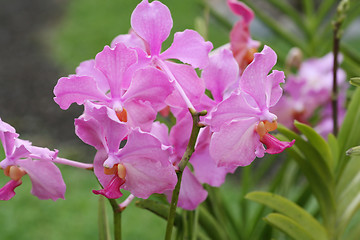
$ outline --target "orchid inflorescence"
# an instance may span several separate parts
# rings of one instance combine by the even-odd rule
[[[11,179],[0,191],[0,200],[10,200],[15,194],[14,189],[21,184],[22,175],[28,174],[33,184],[32,193],[40,199],[53,199],[64,198],[65,185],[60,172],[54,163],[64,164],[82,168],[92,168],[103,189],[92,191],[111,199],[116,199],[122,196],[120,189],[129,190],[134,197],[147,198],[154,193],[165,193],[171,202],[171,194],[178,180],[176,172],[189,140],[193,122],[192,113],[206,110],[208,115],[199,117],[199,123],[201,127],[189,165],[184,170],[179,199],[178,206],[190,210],[194,209],[207,198],[207,193],[202,184],[206,183],[212,186],[220,186],[228,173],[233,173],[238,166],[248,166],[256,157],[261,158],[265,153],[276,154],[293,145],[294,141],[283,143],[268,133],[277,129],[277,116],[269,110],[278,102],[282,95],[280,84],[284,82],[284,72],[275,70],[270,73],[277,60],[276,53],[266,45],[261,52],[256,52],[260,44],[250,38],[249,24],[255,15],[244,4],[229,0],[228,4],[235,14],[243,16],[234,27],[231,34],[231,44],[212,52],[212,43],[204,40],[196,31],[190,30],[175,33],[172,45],[165,51],[161,51],[162,44],[169,36],[173,24],[170,11],[165,5],[158,1],[143,0],[132,13],[130,33],[118,36],[91,60],[82,62],[76,70],[76,74],[60,78],[54,90],[55,102],[64,110],[68,109],[73,102],[84,106],[84,113],[75,120],[75,131],[79,138],[97,150],[93,164],[80,163],[58,157],[58,151],[32,146],[30,142],[19,139],[15,129],[5,122],[0,122],[0,137],[5,150],[6,158],[0,162],[0,166]],[[169,130],[165,124],[156,121],[157,113],[169,108],[176,119],[176,124]],[[211,93],[205,95],[205,88]],[[203,71],[198,76],[197,69]]]

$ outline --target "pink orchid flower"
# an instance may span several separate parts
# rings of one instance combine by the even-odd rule
[[[269,108],[275,105],[282,95],[282,90],[279,84],[284,82],[284,73],[274,70],[269,76],[268,74],[276,62],[277,57],[274,51],[266,45],[261,53],[255,53],[254,60],[244,71],[239,82],[239,89],[235,91],[227,98],[220,103],[211,114],[210,122],[211,130],[214,132],[211,138],[210,147],[210,154],[215,160],[218,166],[244,166],[248,165],[257,157],[263,157],[265,152],[272,154],[280,153],[286,148],[292,146],[294,142],[281,142],[267,132],[277,129],[277,117],[269,111]],[[267,149],[263,148],[265,144]]]
[[[85,102],[85,113],[75,121],[77,135],[86,143],[95,147],[98,151],[94,160],[94,170],[95,174],[104,188],[101,190],[94,190],[94,194],[100,194],[113,199],[121,197],[120,188],[130,191],[135,196],[141,198],[147,198],[154,193],[162,193],[175,187],[177,179],[174,169],[169,160],[170,153],[168,149],[163,149],[160,141],[149,133],[143,132],[137,128],[130,131],[125,124],[118,119],[115,112],[111,109],[105,106],[96,105],[90,102]],[[121,142],[126,139],[126,143],[124,147],[119,150]]]
[[[150,128],[153,120],[155,120],[157,111],[164,107],[164,100],[172,91],[172,87],[169,83],[165,74],[161,71],[155,68],[147,67],[134,72],[133,66],[137,61],[137,55],[135,51],[126,47],[123,43],[118,43],[112,48],[106,46],[102,52],[98,53],[95,59],[84,62],[77,68],[77,74],[66,77],[60,78],[54,89],[55,101],[63,109],[67,109],[72,103],[83,104],[88,100],[101,105],[105,105],[113,109],[122,122],[127,122],[130,127],[140,127],[144,129]]]
[[[314,58],[304,61],[301,65],[297,74],[288,77],[284,86],[284,95],[280,100],[278,104],[272,108],[272,111],[278,115],[280,123],[290,128],[294,128],[293,124],[294,120],[310,124],[309,122],[310,118],[314,115],[315,111],[321,107],[323,108],[320,112],[321,120],[319,124],[316,128],[321,135],[325,136],[332,131],[331,110],[331,105],[330,107],[333,78],[333,54],[330,53],[321,58]],[[339,94],[339,122],[341,122],[345,114],[345,109],[346,93],[348,85],[345,80],[346,76],[345,72],[341,69],[338,69],[337,76],[338,74]]]
[[[241,18],[234,26],[231,31],[230,36],[230,47],[237,62],[241,71],[241,72],[245,69],[248,64],[250,64],[254,57],[254,54],[260,46],[260,42],[256,41],[251,38],[249,29],[251,21],[254,19],[254,14],[252,10],[242,2],[235,0],[226,0],[229,6],[233,13],[241,17]]]
[[[173,23],[170,11],[165,5],[158,1],[148,2],[148,0],[143,0],[135,9],[132,14],[131,19],[132,32],[128,35],[121,35],[115,38],[112,44],[123,42],[128,46],[136,49],[139,57],[138,68],[151,65],[165,72],[176,90],[167,101],[168,105],[173,106],[186,106],[193,109],[193,104],[198,103],[199,99],[204,92],[204,86],[202,80],[198,78],[193,68],[203,68],[207,65],[208,59],[208,54],[212,48],[211,42],[205,42],[203,38],[196,32],[192,30],[186,30],[182,32],[175,33],[174,39],[172,45],[165,51],[161,53],[161,45],[168,37],[172,28]],[[177,59],[184,63],[190,64],[191,66],[182,64],[178,64],[168,61],[168,59]],[[143,42],[135,40],[138,36]]]
[[[5,175],[12,179],[0,189],[0,200],[8,200],[15,196],[15,188],[22,184],[21,178],[25,175],[29,175],[32,185],[31,193],[41,199],[51,199],[55,201],[59,198],[64,198],[66,187],[61,175],[60,171],[51,160],[57,157],[57,152],[50,151],[49,149],[32,146],[30,142],[18,139],[18,134],[16,133],[14,128],[0,119],[0,139],[4,148],[5,155],[5,159],[0,162],[0,166],[4,171]]]

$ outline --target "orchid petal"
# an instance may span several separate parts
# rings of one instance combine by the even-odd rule
[[[217,54],[210,57],[210,61],[208,66],[202,71],[202,78],[205,80],[206,88],[210,90],[215,101],[218,102],[222,101],[224,96],[225,91],[235,82],[238,80],[239,74],[239,69],[238,65],[233,56],[232,52],[226,49],[224,49]]]
[[[121,43],[125,44],[128,48],[138,48],[144,50],[146,53],[147,49],[146,45],[144,41],[141,37],[140,37],[133,31],[132,31],[128,34],[122,34],[115,37],[111,43],[111,47],[113,48],[115,47],[117,43]]]
[[[240,87],[242,91],[244,91],[253,97],[253,98],[257,103],[260,109],[264,109],[270,106],[266,106],[266,96],[267,88],[273,86],[266,84],[267,76],[268,74],[275,64],[277,59],[276,53],[268,46],[264,46],[264,49],[259,53],[255,53],[253,62],[245,69],[240,80]]]
[[[9,200],[13,197],[14,197],[16,193],[15,193],[14,189],[22,184],[22,182],[21,180],[15,181],[16,180],[11,180],[3,186],[0,190],[0,200]]]
[[[119,43],[113,48],[108,47],[110,46],[105,46],[102,52],[98,53],[95,58],[95,67],[103,73],[107,79],[110,89],[110,93],[112,98],[120,98],[122,94],[122,90],[123,86],[122,83],[127,70],[129,69],[129,67],[137,62],[137,58],[136,51],[132,49],[127,48],[123,43]]]
[[[188,65],[178,64],[167,61],[165,63],[175,77],[177,82],[178,82],[193,105],[199,104],[202,96],[205,92],[205,85],[204,80],[199,78],[196,72],[192,67]],[[186,107],[187,109],[185,102],[176,89],[166,100],[166,102],[169,106],[178,107]]]
[[[257,118],[259,114],[259,110],[254,108],[249,105],[246,98],[246,94],[242,92],[238,93],[234,93],[228,98],[221,102],[215,109],[212,113],[210,121],[212,131],[219,131],[220,127],[224,124],[229,122],[235,119],[240,119]]]
[[[149,44],[151,55],[159,55],[161,50],[161,45],[168,37],[170,33],[173,23],[171,16],[170,10],[163,4],[158,1],[154,1],[150,3],[146,0],[143,0],[135,9],[132,14],[131,19],[131,25],[135,32],[143,39]]]
[[[255,152],[257,149],[259,144],[261,145],[260,139],[259,135],[255,131],[255,125],[258,119],[254,118],[250,118],[245,120],[235,120],[222,126],[219,132],[214,132],[211,139],[210,148],[210,154],[216,162],[218,166],[224,166],[228,167],[239,166],[247,166],[254,160],[256,156]]]
[[[208,193],[204,189],[201,184],[189,169],[186,166],[183,173],[182,180],[180,188],[180,192],[178,202],[178,206],[184,209],[189,210],[193,210],[197,208],[199,204],[203,202],[207,197]],[[172,192],[168,191],[170,192],[166,192],[167,198],[169,202],[171,202]]]
[[[117,176],[113,176],[113,177],[110,182],[104,189],[98,190],[92,190],[93,193],[97,195],[101,194],[102,195],[109,199],[115,199],[119,198],[123,195],[120,191],[120,187],[124,184],[125,181]]]
[[[163,107],[163,103],[165,99],[173,90],[173,88],[168,80],[168,78],[165,73],[155,68],[151,67],[146,67],[148,68],[138,70],[134,75],[131,83],[129,88],[123,96],[123,98],[127,101],[134,99],[135,100],[149,101],[153,106],[159,106]]]
[[[266,83],[266,87],[265,92],[267,101],[266,104],[269,108],[273,106],[278,102],[282,95],[283,91],[280,85],[280,83],[284,83],[285,82],[284,78],[285,78],[284,72],[280,71],[274,70],[271,74],[267,76]]]
[[[133,101],[125,102],[124,107],[127,111],[127,118],[128,116],[127,123],[128,127],[133,128],[139,127],[144,131],[150,131],[152,126],[153,121],[157,118],[156,117],[157,113],[151,105],[150,102],[144,102],[140,100],[138,101]]]
[[[83,61],[76,69],[76,75],[81,76],[86,76],[93,77],[93,78],[97,84],[98,88],[104,93],[106,93],[110,88],[106,78],[102,72],[96,68],[95,67],[95,60],[93,59],[85,61]]]
[[[212,43],[204,40],[200,34],[195,31],[191,30],[187,30],[175,33],[173,42],[171,46],[167,50],[161,54],[161,59],[165,60],[166,59],[177,59],[183,62],[191,65],[195,68],[200,68],[202,69],[207,66],[209,59],[208,55],[213,47]]]
[[[251,24],[250,23],[254,18],[254,14],[252,10],[245,4],[236,0],[228,0],[227,2],[232,12],[237,15],[242,17],[243,21],[247,24]]]
[[[32,183],[32,188],[31,193],[36,196],[40,199],[51,199],[55,201],[59,198],[64,198],[65,190],[66,190],[66,186],[64,182],[60,171],[55,165],[55,164],[49,161],[34,160],[28,159],[19,160],[17,163],[20,167],[26,171],[30,178]]]
[[[272,154],[276,154],[281,153],[285,149],[291,147],[295,142],[295,140],[290,141],[292,142],[287,142],[281,141],[277,139],[271,135],[267,133],[261,138],[261,142],[266,145],[267,149],[266,150],[267,153]]]
[[[92,100],[97,101],[106,102],[110,100],[98,87],[96,82],[93,77],[87,76],[80,76],[72,75],[68,77],[61,77],[54,89],[55,96],[54,101],[59,105],[61,109],[65,110],[69,108],[72,103],[76,103],[81,106],[87,100]]]

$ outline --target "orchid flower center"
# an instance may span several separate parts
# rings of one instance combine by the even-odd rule
[[[120,111],[116,111],[116,114],[118,118],[121,122],[127,122],[127,112],[125,108],[124,108]]]
[[[4,174],[12,179],[12,180],[17,181],[21,179],[26,173],[25,171],[20,168],[16,166],[9,166],[4,169]]]
[[[120,163],[121,164],[116,164],[111,168],[104,168],[104,174],[109,175],[117,175],[120,179],[125,180],[126,174],[126,169],[124,165]]]
[[[247,64],[248,65],[252,62],[254,58],[254,54],[257,52],[257,48],[249,48],[246,52],[245,57],[244,55],[244,60]]]
[[[260,141],[269,131],[273,131],[277,129],[277,121],[270,122],[266,120],[264,121],[260,121],[260,122],[256,127],[256,131],[259,135],[260,137]]]

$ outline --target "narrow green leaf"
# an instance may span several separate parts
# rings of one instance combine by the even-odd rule
[[[360,145],[360,107],[359,109],[360,103],[360,88],[357,88],[353,95],[349,106],[343,123],[340,129],[338,137],[339,149],[339,163],[338,178],[341,178],[342,172],[348,162],[349,157],[346,155],[346,151],[352,147]]]
[[[101,195],[99,197],[98,216],[98,221],[99,235],[99,239],[102,240],[111,240],[110,230],[109,225],[109,223],[106,210],[105,201],[105,197]]]
[[[336,191],[338,206],[337,210],[339,222],[339,231],[343,231],[348,223],[359,208],[360,200],[360,156],[353,156],[349,161],[341,177],[337,186]]]
[[[214,219],[214,218],[204,207],[200,205],[198,208],[199,208],[199,221],[200,225],[205,231],[211,239],[216,240],[224,240],[228,239],[227,235],[224,229],[219,225],[218,221]]]
[[[167,220],[169,212],[170,206],[156,201],[155,201],[148,199],[144,199],[146,200],[140,200],[136,201],[135,205],[140,208],[146,209],[154,213],[164,219]],[[176,213],[174,225],[176,226],[180,226],[178,225],[181,224],[182,218],[180,214]]]
[[[334,165],[330,148],[325,139],[320,136],[314,129],[307,125],[299,122],[297,121],[296,120],[294,124],[298,130],[305,135],[307,139],[313,146],[322,157],[328,165],[329,169],[333,169]]]
[[[332,169],[336,169],[338,163],[339,153],[339,147],[338,142],[336,138],[333,134],[330,133],[328,136],[328,144],[330,148],[332,156],[334,168]]]
[[[353,77],[355,78],[351,78],[350,81],[351,84],[358,87],[360,86],[360,77]]]
[[[285,140],[293,139],[296,137],[296,144],[287,150],[292,158],[295,160],[306,177],[313,192],[319,204],[322,216],[325,222],[330,219],[328,215],[333,213],[336,208],[333,189],[333,185],[332,181],[320,175],[317,168],[313,166],[313,161],[309,161],[307,156],[305,153],[307,150],[312,148],[312,146],[301,138],[297,137],[298,135],[283,126],[279,125],[278,129],[285,137],[278,139]],[[301,151],[299,146],[299,145],[301,146]],[[302,142],[302,144],[298,144]]]
[[[293,202],[279,195],[267,192],[251,192],[245,196],[245,198],[265,205],[281,213],[290,218],[295,222],[301,226],[308,234],[314,237],[314,239],[321,240],[323,239],[326,240],[327,236],[325,228],[312,216],[302,208],[297,205]]]
[[[281,214],[276,213],[272,213],[270,214],[264,218],[264,220],[274,227],[278,228],[278,229],[286,234],[292,238],[296,240],[317,240],[317,239],[308,234],[302,226],[297,223],[290,218]]]

